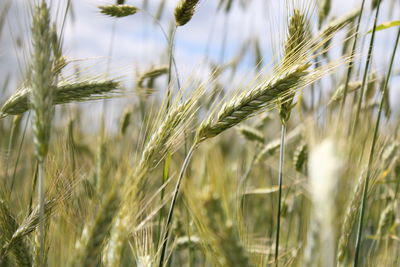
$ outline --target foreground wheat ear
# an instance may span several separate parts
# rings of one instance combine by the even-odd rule
[[[263,83],[259,86],[251,90],[233,98],[232,100],[224,104],[216,118],[214,119],[212,115],[205,121],[201,125],[197,133],[197,139],[199,143],[209,138],[215,137],[226,130],[255,115],[274,102],[279,98],[290,92],[302,83],[302,79],[309,74],[309,64],[304,64],[302,65],[294,66],[286,71],[278,75],[274,75],[271,79]]]
[[[311,33],[309,24],[306,16],[300,12],[301,11],[295,8],[289,22],[288,35],[287,40],[284,46],[284,57],[281,64],[288,64],[297,55],[301,55],[301,57],[307,58],[306,54],[307,55],[309,47],[306,44],[309,39],[311,39]],[[295,95],[295,91],[280,99],[279,112],[282,124],[287,124],[290,117],[292,106],[293,108],[293,100]]]
[[[35,245],[36,251],[35,258],[39,266],[44,266],[46,261],[45,256],[46,251],[45,214],[45,160],[48,152],[52,115],[52,108],[54,89],[57,77],[53,71],[55,61],[54,52],[52,45],[52,38],[50,28],[50,11],[45,1],[40,1],[42,2],[35,7],[32,22],[32,49],[31,74],[29,78],[29,83],[32,89],[29,95],[31,101],[33,112],[32,120],[34,149],[38,166],[38,183],[37,187],[38,191],[39,213],[40,222],[35,240],[37,240]]]
[[[54,90],[53,105],[95,100],[103,98],[112,97],[111,93],[120,88],[120,82],[113,80],[108,80],[104,81],[97,81],[75,82],[66,82],[60,83]],[[10,115],[18,115],[24,113],[33,107],[29,100],[29,96],[32,90],[29,88],[25,88],[18,91],[8,98],[1,108],[0,111],[0,118]]]

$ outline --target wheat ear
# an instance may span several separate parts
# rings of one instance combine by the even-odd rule
[[[114,80],[108,80],[104,81],[95,81],[73,82],[61,82],[54,90],[52,105],[65,104],[73,102],[80,102],[100,99],[110,97],[112,91],[113,91],[120,87],[120,83]],[[33,105],[29,100],[29,96],[32,92],[32,88],[25,88],[18,91],[8,98],[8,99],[3,105],[0,110],[0,117],[4,117],[8,115],[19,115],[31,109]]]
[[[288,93],[296,87],[296,86],[301,84],[302,78],[306,76],[309,72],[307,70],[310,64],[304,64],[295,66],[279,75],[275,75],[270,79],[259,86],[234,98],[223,105],[220,112],[215,119],[211,116],[203,122],[198,130],[197,135],[198,142],[201,142],[209,138],[215,137],[226,130],[255,115],[276,101],[280,97]]]
[[[81,239],[76,246],[78,254],[75,260],[70,266],[97,266],[99,263],[101,258],[100,256],[103,244],[106,237],[107,237],[112,226],[112,223],[117,212],[120,204],[120,198],[116,190],[112,188],[112,190],[105,199],[92,225],[84,228]]]
[[[106,6],[99,6],[100,12],[101,13],[108,16],[120,18],[120,17],[124,17],[135,14],[136,13],[140,10],[139,9],[133,6],[127,5],[110,5]]]
[[[4,244],[9,241],[14,233],[18,228],[19,226],[13,215],[9,209],[6,203],[0,198],[0,227],[2,234],[0,237],[2,244]],[[28,247],[22,239],[19,239],[8,249],[13,255],[16,262],[17,266],[31,266],[32,261],[29,249]],[[0,247],[0,266],[7,266],[7,249]]]
[[[176,25],[178,26],[182,26],[189,22],[192,18],[194,14],[195,10],[196,7],[199,1],[200,0],[180,0],[180,1],[177,6],[176,5],[174,16],[175,14]]]
[[[30,82],[32,89],[30,97],[32,105],[33,113],[32,121],[34,137],[35,151],[36,157],[38,161],[38,194],[40,217],[40,222],[38,236],[38,253],[39,265],[44,265],[45,245],[45,227],[44,223],[45,209],[44,205],[45,195],[45,172],[44,161],[47,154],[50,136],[52,109],[54,83],[55,79],[53,72],[54,60],[51,44],[52,39],[50,29],[50,12],[46,4],[46,1],[42,1],[39,5],[35,7],[32,24],[32,37],[33,49]]]

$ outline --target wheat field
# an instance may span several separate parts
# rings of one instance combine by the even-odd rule
[[[400,2],[396,0],[120,0],[85,1],[64,0],[1,0],[0,8],[0,184],[0,266],[142,266],[400,266],[400,114],[399,109],[400,55]]]

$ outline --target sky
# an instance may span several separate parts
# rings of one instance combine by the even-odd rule
[[[156,13],[160,0],[148,0],[148,9],[129,17],[116,20],[100,14],[97,6],[111,4],[116,1],[72,0],[74,17],[73,22],[69,17],[65,26],[63,50],[67,58],[80,60],[78,65],[89,68],[84,72],[89,75],[95,73],[114,75],[124,75],[128,87],[132,84],[137,74],[153,66],[165,65],[168,61],[166,54],[167,43],[161,29],[150,15]],[[276,51],[272,49],[271,40],[277,39],[275,35],[277,31],[275,26],[271,26],[271,22],[285,14],[284,8],[276,8],[278,0],[243,0],[251,3],[245,10],[238,4],[234,5],[231,13],[227,16],[222,12],[216,12],[217,0],[201,0],[193,18],[187,25],[178,28],[176,35],[175,50],[175,57],[179,74],[182,80],[194,75],[207,76],[209,71],[202,64],[205,52],[209,51],[209,58],[215,62],[227,62],[235,56],[244,40],[257,36],[261,43],[265,62],[270,62]],[[29,15],[28,0],[13,0],[6,24],[0,37],[0,67],[8,70],[0,74],[0,79],[5,79],[7,73],[21,73],[27,61],[29,41],[26,33],[29,23]],[[394,30],[378,32],[374,52],[373,67],[379,73],[384,73],[387,68],[388,57],[394,42]],[[353,10],[360,5],[361,0],[332,0],[333,4],[329,18],[338,17]],[[251,76],[254,67],[250,53],[240,67],[234,83],[242,83]],[[164,31],[168,32],[173,18],[173,11],[178,0],[166,0],[166,6],[160,24]],[[396,2],[396,0],[384,0],[379,23],[388,21],[391,1]],[[372,17],[367,0],[368,9],[361,28],[363,34],[372,27]],[[66,5],[66,1],[52,1],[52,12],[61,14]],[[398,80],[396,77],[392,84],[391,99],[400,99]],[[143,0],[129,0],[125,3],[142,8]],[[14,83],[21,78],[13,74],[10,79]],[[400,0],[392,11],[400,10]],[[17,40],[22,44],[22,48],[15,48]],[[1,0],[0,8],[5,5],[5,0]],[[224,33],[226,37],[226,45],[223,46]],[[396,71],[400,69],[400,63],[395,66]],[[395,61],[400,62],[400,54]],[[60,19],[57,25],[62,25]]]

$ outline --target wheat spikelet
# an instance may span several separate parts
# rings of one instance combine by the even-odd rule
[[[264,146],[264,147],[258,154],[255,160],[256,163],[260,162],[262,159],[269,155],[271,155],[274,153],[279,149],[281,141],[279,137],[278,139],[275,139]],[[299,126],[289,132],[286,137],[286,142],[287,144],[293,141],[297,137],[301,134],[302,128],[303,127]]]
[[[125,135],[128,128],[131,122],[133,111],[129,109],[126,109],[124,112],[122,118],[121,116],[120,127],[120,132],[123,137]]]
[[[243,135],[243,137],[249,141],[253,141],[261,143],[264,143],[264,137],[262,133],[256,129],[249,126],[242,126],[239,128],[239,132]]]
[[[108,195],[105,199],[93,223],[90,227],[86,226],[83,231],[81,239],[76,246],[77,252],[77,256],[71,266],[97,266],[101,259],[100,255],[105,238],[107,237],[112,226],[112,223],[117,212],[120,204],[120,198],[116,190],[114,188]]]
[[[119,87],[120,83],[114,80],[108,80],[104,81],[93,81],[75,82],[71,83],[67,82],[61,83],[54,90],[52,105],[62,104],[65,104],[73,102],[80,102],[100,99],[110,97],[109,93]],[[33,105],[29,100],[29,96],[33,90],[29,88],[25,88],[18,91],[8,98],[8,99],[3,105],[0,110],[0,118],[9,115],[19,115],[31,109]]]
[[[237,230],[232,221],[228,219],[225,211],[224,211],[220,197],[216,195],[208,197],[204,202],[205,213],[207,218],[206,222],[208,227],[215,236],[218,246],[221,250],[223,255],[226,266],[252,266],[248,253],[243,245],[237,237]]]
[[[174,12],[176,24],[178,26],[182,26],[189,22],[192,18],[194,14],[195,10],[196,7],[199,1],[200,0],[181,0],[178,4],[175,9],[175,14]]]
[[[272,102],[286,94],[292,89],[301,84],[302,78],[308,74],[308,70],[309,64],[304,64],[295,66],[279,75],[276,75],[261,85],[239,96],[235,97],[221,108],[221,112],[217,116],[215,120],[211,115],[205,122],[204,120],[197,133],[197,138],[198,142],[204,141],[206,139],[214,137],[254,115],[261,111]]]
[[[296,171],[300,172],[307,161],[308,155],[308,149],[307,144],[303,143],[301,143],[295,150],[293,156],[293,164],[295,168]]]
[[[0,227],[2,234],[0,237],[1,243],[4,244],[11,238],[13,234],[18,228],[18,224],[5,202],[0,198]],[[24,241],[25,240],[21,240],[21,239],[13,243],[15,244],[10,248],[10,251],[13,255],[17,266],[31,266],[32,259],[28,248]],[[0,246],[0,266],[7,266],[7,251],[4,252],[4,248]]]
[[[311,35],[309,24],[305,15],[301,13],[299,9],[294,9],[293,13],[289,21],[288,35],[287,40],[285,44],[284,55],[282,62],[283,65],[287,64],[297,56],[295,55],[301,55],[299,59],[306,58],[307,51],[309,47],[306,43],[310,39]],[[290,117],[291,111],[293,104],[292,104],[295,94],[295,92],[286,95],[284,98],[279,99],[279,112],[282,124],[286,124]]]
[[[43,161],[48,149],[48,144],[50,132],[51,114],[51,109],[53,98],[54,77],[52,72],[53,58],[51,44],[51,36],[49,31],[50,25],[50,15],[45,1],[42,1],[41,5],[35,8],[32,25],[32,35],[33,49],[31,69],[32,69],[32,73],[30,77],[30,82],[32,89],[30,93],[32,108],[34,111],[33,122],[33,126],[35,145],[35,151],[39,161]]]
[[[140,10],[139,9],[133,6],[127,5],[121,5],[119,4],[117,5],[99,6],[98,8],[100,9],[100,13],[113,17],[119,17],[117,18],[124,17],[135,14],[136,13]]]
[[[344,94],[344,91],[345,85],[343,84],[339,86],[332,95],[329,101],[329,104],[327,105],[330,105],[334,103],[338,103],[342,98]],[[353,92],[360,89],[362,84],[361,81],[356,81],[358,82],[353,82],[348,84],[348,92]]]
[[[377,236],[382,237],[386,234],[388,233],[391,228],[395,223],[396,219],[396,212],[394,207],[396,207],[396,202],[392,203],[389,203],[385,209],[381,212],[381,215],[379,221],[377,232]]]
[[[137,85],[140,89],[141,88],[145,87],[143,84],[146,79],[150,80],[149,81],[149,85],[146,87],[151,88],[153,87],[152,85],[155,79],[161,76],[162,75],[167,74],[169,69],[168,66],[162,66],[160,67],[155,67],[141,74],[139,78],[137,80]]]
[[[285,64],[296,56],[296,54],[304,53],[309,48],[306,44],[311,37],[311,33],[309,23],[307,17],[298,9],[294,9],[293,13],[289,19],[289,23],[287,39],[284,45],[284,56],[282,64]]]
[[[37,227],[41,221],[40,218],[39,206],[37,206],[23,221],[15,231],[12,235],[10,239],[1,247],[2,255],[0,255],[0,259],[11,249],[17,244],[22,241],[23,238],[33,232]],[[55,205],[57,201],[53,200],[46,201],[44,206],[45,216],[49,216]]]
[[[204,89],[201,87],[192,94],[192,96],[182,103],[175,103],[169,110],[166,116],[162,120],[151,136],[143,151],[141,158],[139,162],[138,169],[140,172],[147,171],[150,166],[154,168],[153,164],[158,162],[161,157],[162,157],[172,144],[169,140],[173,139],[175,130],[179,134],[187,122],[192,118],[196,108],[196,104]]]
[[[382,153],[382,160],[384,164],[384,166],[389,166],[391,162],[397,158],[396,156],[398,152],[400,144],[397,141],[393,140],[393,143],[392,143],[388,145],[385,148]]]
[[[363,172],[359,179],[355,188],[353,196],[346,211],[344,221],[342,225],[341,234],[339,239],[336,259],[339,266],[345,266],[344,262],[347,251],[348,246],[352,232],[353,226],[356,220],[360,205],[361,201],[363,186],[365,181],[363,180],[364,174]]]
[[[329,14],[331,7],[331,0],[320,0],[318,1],[319,7],[319,25],[320,25],[325,21]]]
[[[341,84],[334,92],[331,97],[328,103],[328,105],[332,105],[332,104],[336,103],[342,99],[344,92],[345,85],[343,84]],[[348,85],[348,93],[350,93],[356,91],[360,89],[362,84],[362,81],[356,81],[354,82],[350,82]],[[368,80],[368,85],[369,87],[373,87],[376,80],[372,75],[369,81]]]
[[[335,32],[336,32],[352,22],[360,13],[360,9],[356,9],[341,17],[333,20],[319,32],[318,36],[322,39],[325,39],[330,40]]]

